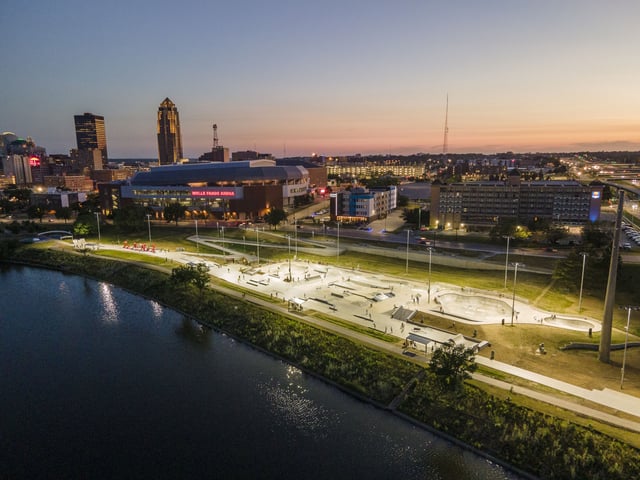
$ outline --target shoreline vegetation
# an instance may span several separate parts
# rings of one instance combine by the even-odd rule
[[[170,272],[157,266],[132,264],[91,255],[83,255],[56,249],[20,246],[3,257],[5,262],[59,270],[107,282],[158,302],[210,327],[277,357],[363,400],[393,412],[418,425],[474,451],[526,478],[567,479],[619,479],[640,478],[640,450],[602,433],[590,426],[585,427],[516,404],[509,397],[502,399],[466,382],[458,391],[444,390],[429,368],[296,320],[246,301],[227,296],[210,287],[201,290],[189,285],[178,287],[170,281]]]

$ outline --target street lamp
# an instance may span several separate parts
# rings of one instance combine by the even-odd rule
[[[100,223],[100,214],[99,212],[95,212],[97,222],[98,240],[98,247],[99,247],[101,242]]]
[[[432,256],[432,252],[433,248],[431,247],[427,247],[428,253],[429,251],[429,256],[428,285],[428,304],[430,304],[431,292],[431,274]]]
[[[151,214],[146,214],[147,219],[148,223],[148,228],[149,240],[150,245],[151,243],[151,235],[150,222]]]
[[[517,275],[518,267],[520,266],[524,266],[524,264],[517,262],[516,262],[512,265],[514,265],[514,274],[513,291],[512,304],[511,321],[511,325],[512,327],[514,323],[515,307],[516,289]]]
[[[260,263],[260,259],[259,240],[259,231],[257,227],[256,226],[255,232],[256,230],[256,235],[257,253],[257,260],[258,266]]]
[[[295,247],[295,257],[297,260],[298,250],[298,243],[297,224],[297,220],[298,219],[294,218],[294,223]]]
[[[225,245],[224,230],[224,226],[221,227],[222,237],[222,243],[223,257],[226,257]]]
[[[504,286],[505,290],[507,286],[508,266],[509,248],[509,246],[510,236],[506,236],[507,243],[506,244],[506,250],[505,269]]]
[[[587,253],[585,252],[581,252],[580,255],[582,255],[583,259],[582,266],[581,279],[580,286],[579,301],[578,312],[580,315],[581,309],[582,298],[583,290],[584,276],[585,272],[585,268]]]
[[[409,237],[410,231],[408,230],[405,232],[407,233],[406,248],[406,266],[405,271],[406,275],[408,273],[409,257]]]
[[[288,241],[288,251],[289,257],[291,254],[291,239],[290,235],[287,235],[286,237]]]
[[[196,239],[196,243],[197,253],[199,253],[199,243],[198,226],[198,221],[199,220],[195,219],[195,223]]]
[[[639,310],[640,306],[629,306],[631,305],[623,307],[628,310],[627,322],[626,327],[625,342],[621,372],[621,382],[620,387],[622,390],[623,386],[625,369],[627,349],[628,343],[628,337],[629,333],[630,323],[631,310]]]
[[[340,229],[340,222],[337,222],[337,235],[336,254],[336,260],[338,264],[339,258],[339,253]]]

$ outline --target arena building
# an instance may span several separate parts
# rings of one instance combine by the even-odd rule
[[[102,212],[107,215],[119,207],[132,204],[141,205],[156,211],[156,218],[161,218],[164,206],[177,202],[187,207],[188,215],[232,221],[251,221],[259,218],[273,208],[291,210],[294,206],[296,197],[308,195],[310,186],[308,170],[300,165],[277,165],[274,160],[263,159],[252,161],[193,163],[159,166],[137,173],[127,181],[98,184]]]

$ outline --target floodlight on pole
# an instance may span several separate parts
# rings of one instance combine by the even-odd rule
[[[260,263],[260,251],[259,246],[260,248],[259,241],[259,231],[257,227],[256,226],[255,232],[256,230],[256,236],[257,254],[257,260],[258,266]]]
[[[580,288],[579,297],[578,313],[580,314],[581,310],[582,298],[583,290],[584,278],[585,272],[586,258],[588,254],[585,252],[581,252],[580,254],[583,258],[581,276]]]
[[[516,291],[517,277],[518,267],[520,266],[524,266],[524,264],[517,262],[516,262],[512,265],[514,265],[514,271],[513,292],[512,303],[511,322],[511,326],[515,325],[514,324],[515,306]]]
[[[633,306],[629,305],[624,307],[628,311],[626,327],[625,342],[624,348],[623,359],[621,369],[621,379],[620,388],[622,389],[623,387],[625,371],[626,358],[627,352],[630,323],[631,311],[634,310],[640,310],[640,306]]]
[[[409,258],[409,239],[410,231],[408,230],[405,232],[407,233],[406,248],[406,262],[405,273],[408,274]]]
[[[151,214],[146,214],[148,225],[148,230],[149,242],[151,245],[151,233],[150,222]]]
[[[510,236],[506,236],[507,243],[506,244],[506,250],[505,267],[504,286],[505,290],[507,288],[508,268],[509,263],[508,262],[509,252],[509,248]]]
[[[99,212],[95,212],[97,224],[98,238],[98,247],[99,247],[101,242],[100,223],[100,214]]]
[[[427,247],[427,249],[429,253],[429,260],[428,281],[428,304],[430,304],[431,294],[431,274],[432,256],[432,252],[433,248],[431,247]]]
[[[197,253],[199,253],[199,243],[198,226],[198,221],[199,220],[195,219],[195,225],[196,239],[196,243]]]
[[[340,222],[337,222],[337,234],[336,253],[336,260],[338,264],[339,258],[339,253],[340,245],[339,247],[340,237]]]

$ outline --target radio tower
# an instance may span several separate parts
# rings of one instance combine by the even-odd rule
[[[212,151],[215,151],[218,147],[218,141],[217,128],[217,124],[213,124],[213,146]]]
[[[443,148],[443,152],[442,152],[445,156],[448,152],[448,94],[447,92],[446,101],[446,109],[445,120],[444,133]]]

